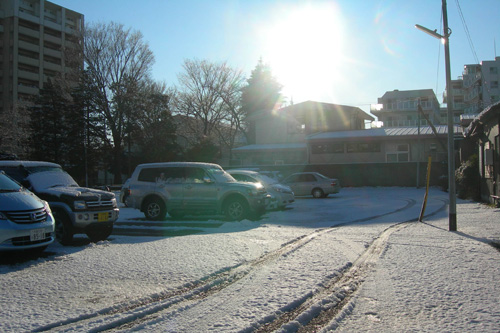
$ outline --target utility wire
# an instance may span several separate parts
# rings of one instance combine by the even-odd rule
[[[460,5],[459,0],[456,0],[456,2],[460,16],[464,29],[466,35],[472,52],[475,60],[477,65],[478,63],[479,65],[479,61],[473,44],[472,39],[469,32],[468,27],[466,22]]]

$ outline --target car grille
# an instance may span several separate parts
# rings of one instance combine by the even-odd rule
[[[11,239],[12,243],[12,245],[17,246],[22,246],[38,244],[44,243],[51,240],[52,233],[46,233],[45,235],[45,239],[41,240],[33,241],[30,240],[30,236],[16,237]]]
[[[12,221],[19,224],[31,224],[43,222],[47,221],[47,213],[45,208],[35,210],[27,211],[23,211],[3,212]]]
[[[87,201],[86,204],[89,209],[96,209],[109,208],[113,208],[113,202],[110,200],[104,200],[102,201]]]

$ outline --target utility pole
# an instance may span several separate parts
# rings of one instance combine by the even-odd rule
[[[453,112],[453,103],[451,81],[450,56],[449,45],[449,38],[451,31],[448,26],[447,9],[446,0],[442,0],[443,21],[444,35],[445,60],[446,70],[446,80],[447,102],[448,141],[448,178],[449,184],[448,188],[449,194],[449,231],[457,231],[456,200],[455,171],[454,135]]]
[[[416,28],[430,35],[443,41],[445,50],[446,82],[447,106],[448,144],[448,181],[449,203],[449,231],[457,231],[456,200],[455,171],[454,137],[454,134],[452,96],[450,63],[449,40],[449,36],[451,35],[451,31],[448,26],[447,9],[446,0],[442,0],[443,26],[444,32],[444,36],[437,33],[436,30],[433,31],[417,24]]]

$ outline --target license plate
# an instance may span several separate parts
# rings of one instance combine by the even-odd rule
[[[108,219],[108,213],[106,212],[104,213],[98,213],[98,222],[104,222],[108,221],[109,217]]]
[[[37,241],[44,240],[45,238],[45,229],[35,229],[30,231],[30,241]]]

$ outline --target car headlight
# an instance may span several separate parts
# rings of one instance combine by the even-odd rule
[[[74,208],[78,210],[81,210],[86,209],[86,205],[85,201],[75,201],[74,204]]]
[[[0,220],[7,220],[7,218],[4,214],[0,212]]]
[[[44,207],[47,213],[50,214],[52,213],[51,209],[47,201],[44,201]]]
[[[117,207],[117,202],[116,198],[117,197],[111,199],[111,200],[113,207]]]

